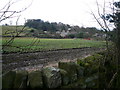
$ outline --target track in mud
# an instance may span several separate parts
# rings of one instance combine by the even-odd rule
[[[2,66],[3,72],[4,72],[18,68],[19,69],[40,69],[45,66],[55,64],[59,62],[60,61],[74,61],[78,58],[83,58],[94,53],[105,49],[95,48],[78,48],[76,49],[70,49],[58,50],[39,52],[32,53],[28,53],[18,54],[20,53],[4,54],[2,56],[2,64],[3,68]]]

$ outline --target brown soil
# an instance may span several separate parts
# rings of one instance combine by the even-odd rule
[[[47,66],[57,66],[57,63],[60,61],[66,61],[64,62],[72,61],[76,61],[76,59],[81,58],[83,58],[92,54],[96,52],[98,52],[102,50],[103,50],[105,49],[95,48],[78,48],[76,49],[71,49],[59,50],[47,51],[41,52],[29,53],[25,53],[19,54],[21,53],[4,54],[2,56],[2,64],[3,68],[2,66],[3,72],[4,72],[15,69],[25,69],[30,71],[33,70],[40,69]]]

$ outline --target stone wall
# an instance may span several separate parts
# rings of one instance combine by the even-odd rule
[[[14,70],[10,71],[7,73],[3,75],[2,82],[3,80],[2,84],[3,88],[97,88],[98,86],[98,68],[97,61],[99,61],[102,56],[97,54],[96,56],[91,56],[86,59],[82,60],[84,59],[77,60],[77,62],[60,62],[58,63],[58,67],[45,67],[40,70],[32,71],[18,70]]]

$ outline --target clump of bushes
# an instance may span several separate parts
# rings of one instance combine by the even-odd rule
[[[119,88],[120,86],[120,79],[118,69],[120,66],[120,65],[116,65],[117,61],[114,49],[110,49],[109,51],[106,50],[93,55],[83,59],[78,59],[77,62],[80,66],[84,67],[85,71],[84,69],[84,76],[87,77],[94,75],[97,75],[98,77],[96,84],[97,88]]]

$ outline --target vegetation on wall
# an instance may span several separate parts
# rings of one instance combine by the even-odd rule
[[[100,22],[99,18],[98,20],[97,18],[93,12],[92,13],[94,17],[101,27],[109,36],[106,37],[106,44],[107,48],[106,52],[102,53],[101,53],[104,57],[101,63],[98,64],[100,64],[99,73],[99,79],[100,77],[99,81],[100,83],[99,87],[102,88],[120,88],[120,76],[119,78],[120,74],[120,58],[119,60],[120,52],[120,2],[112,2],[113,7],[112,5],[111,9],[112,7],[112,11],[111,13],[107,13],[107,15],[105,11],[106,11],[105,3],[104,1],[103,13],[101,14],[99,10],[100,8],[98,4],[97,3],[98,7],[98,12],[99,16],[102,20],[104,22]],[[109,27],[108,23],[113,25],[114,26],[112,31],[110,31],[110,25]],[[109,40],[111,40],[113,44],[114,45],[109,45],[108,39]]]

